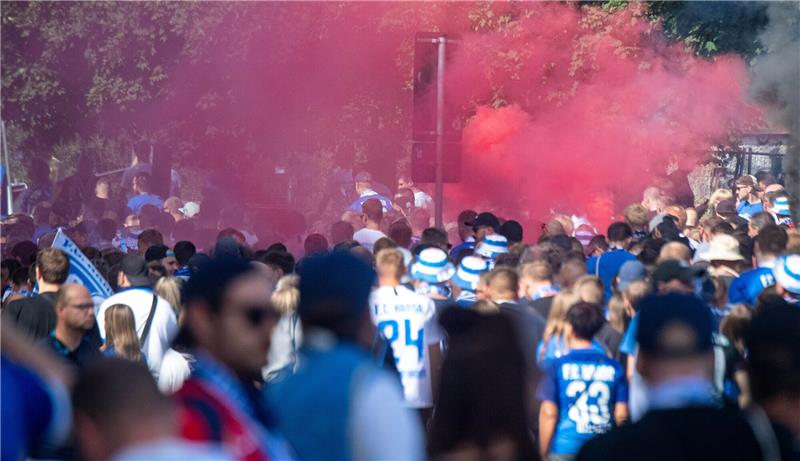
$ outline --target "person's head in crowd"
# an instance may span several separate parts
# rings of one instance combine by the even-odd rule
[[[770,224],[762,228],[758,235],[755,237],[754,252],[755,258],[758,264],[764,264],[769,263],[783,253],[787,246],[788,240],[787,232],[782,228],[774,224]]]
[[[745,338],[748,353],[747,368],[749,382],[753,401],[763,409],[771,421],[782,425],[791,432],[796,440],[800,432],[800,359],[800,310],[795,306],[789,306],[784,303],[772,307],[757,310],[751,322]]]
[[[70,264],[69,259],[63,251],[53,248],[46,248],[41,250],[37,253],[35,266],[36,276],[36,281],[39,293],[57,291],[61,285],[65,283],[69,275],[70,269]]]
[[[288,249],[286,245],[280,242],[277,242],[272,244],[266,248],[266,252],[288,252]]]
[[[184,284],[183,279],[171,276],[159,278],[155,284],[153,289],[154,293],[167,301],[175,312],[178,317],[180,316],[182,305],[181,294]]]
[[[505,267],[510,268],[515,270],[518,268],[520,259],[519,255],[510,252],[506,253],[498,254],[494,261],[494,267]]]
[[[243,233],[240,231],[231,227],[223,229],[217,234],[216,240],[218,241],[226,237],[230,237],[234,239],[238,245],[242,246],[246,244],[246,239]]]
[[[733,271],[738,272],[744,259],[740,252],[740,247],[739,242],[735,237],[730,235],[720,234],[713,237],[707,250],[702,252],[698,252],[697,259],[703,261],[710,262],[712,267],[717,268],[725,267]]]
[[[329,247],[327,239],[321,234],[317,233],[312,233],[307,236],[304,242],[304,250],[305,256],[309,256],[314,254],[327,252]]]
[[[134,194],[146,194],[151,192],[151,176],[147,173],[142,172],[137,174],[133,177],[132,187]]]
[[[181,211],[180,211],[183,206],[182,200],[178,197],[169,197],[164,201],[163,210],[166,214],[167,213],[172,216],[175,221],[179,221],[185,219],[185,217]]]
[[[18,268],[11,274],[10,283],[13,291],[19,293],[30,293],[33,287],[32,279],[30,277],[31,272],[29,267],[23,266]]]
[[[652,293],[652,285],[645,279],[631,282],[621,293],[622,299],[625,305],[626,312],[629,318],[632,318],[639,310],[641,301]]]
[[[619,333],[624,335],[630,321],[623,297],[619,294],[615,294],[608,300],[608,322],[613,329]]]
[[[604,288],[602,280],[598,277],[594,276],[586,275],[578,279],[571,290],[580,297],[581,301],[597,304],[604,304]]]
[[[292,274],[283,277],[277,282],[275,290],[270,297],[274,308],[282,315],[290,314],[296,311],[299,301],[300,295],[299,288],[299,278],[296,274]]]
[[[140,221],[139,216],[132,214],[126,216],[124,221],[123,222],[123,226],[127,229],[131,229],[136,228],[140,226]]]
[[[745,341],[745,335],[749,327],[753,314],[753,310],[743,305],[738,305],[733,307],[730,311],[722,320],[720,324],[720,333],[725,336],[734,347],[738,350],[740,354],[744,354],[746,350]]]
[[[111,191],[111,182],[108,176],[103,176],[96,179],[95,185],[95,197],[102,199],[109,199]]]
[[[447,233],[440,229],[433,227],[429,227],[422,232],[420,236],[420,244],[423,245],[434,246],[443,250],[444,251],[449,251],[450,247],[448,240]]]
[[[554,278],[554,274],[551,265],[545,260],[539,260],[521,265],[519,269],[520,278],[519,297],[526,299],[531,299],[542,290],[549,290],[545,295],[554,295],[555,291],[553,287],[555,283]]]
[[[639,260],[626,261],[622,266],[621,266],[616,278],[616,288],[619,293],[623,293],[631,283],[642,280],[645,280],[648,274],[645,265]]]
[[[574,238],[579,241],[582,247],[579,251],[586,251],[590,245],[592,240],[597,237],[597,233],[595,229],[589,224],[583,223],[585,224],[581,224],[576,228]]]
[[[694,270],[678,260],[667,260],[658,264],[653,272],[652,276],[653,290],[658,294],[662,295],[670,293],[678,293],[689,294],[694,293],[694,286],[695,274]]]
[[[415,199],[413,190],[406,188],[400,188],[395,192],[393,203],[402,210],[402,213],[407,216],[413,210],[415,203]]]
[[[2,260],[0,264],[0,270],[2,274],[2,289],[10,284],[10,280],[11,274],[21,267],[22,267],[21,263],[17,260],[12,258],[7,258]]]
[[[604,253],[609,250],[609,244],[604,235],[597,235],[592,237],[587,246],[586,252],[587,257],[598,256]]]
[[[333,246],[337,245],[342,242],[352,240],[355,231],[353,226],[351,223],[344,221],[336,221],[331,225],[330,230],[330,241]]]
[[[473,228],[471,224],[477,217],[477,212],[473,210],[462,210],[459,214],[457,218],[458,232],[461,242],[466,242],[470,238],[474,238],[474,232]]]
[[[562,222],[557,219],[552,219],[543,225],[543,236],[547,236],[550,237],[558,235],[567,235]]]
[[[759,191],[757,183],[755,179],[751,174],[738,177],[735,182],[736,198],[738,202],[745,201],[749,203],[753,203],[758,202],[758,193]]]
[[[18,243],[11,249],[11,255],[19,261],[23,265],[31,265],[35,260],[38,248],[33,242],[27,240]]]
[[[726,221],[719,221],[710,228],[710,232],[708,242],[712,241],[716,236],[721,235],[734,235],[734,228],[732,224]]]
[[[410,267],[410,275],[416,291],[427,296],[439,299],[447,299],[450,295],[450,291],[448,282],[457,270],[448,257],[446,251],[434,246],[430,246],[421,250],[416,256]]]
[[[125,451],[162,440],[172,441],[177,435],[177,420],[172,401],[160,392],[153,377],[143,364],[123,359],[97,360],[82,370],[72,389],[72,405],[74,412],[74,424],[77,441],[84,459],[88,461],[99,461],[115,459]]]
[[[412,212],[410,223],[412,228],[413,234],[418,236],[421,235],[422,231],[430,227],[431,223],[431,217],[430,213],[427,209],[421,208],[415,208]]]
[[[163,264],[159,261],[153,261],[146,263],[147,270],[147,274],[149,281],[149,286],[153,286],[162,278],[168,276],[167,271]]]
[[[772,192],[768,192],[765,196],[765,210],[773,214],[781,221],[791,217],[790,199],[787,193],[782,190]]]
[[[475,249],[475,254],[489,260],[496,260],[501,255],[508,253],[508,242],[506,238],[499,234],[489,234],[479,241]]]
[[[647,232],[647,225],[649,221],[648,211],[642,204],[632,204],[625,208],[623,213],[626,223],[636,232]]]
[[[720,202],[728,200],[733,200],[734,196],[733,192],[729,189],[725,188],[719,188],[712,193],[709,197],[708,202],[709,208],[715,213],[718,206]]]
[[[441,392],[430,426],[428,450],[433,459],[536,459],[536,452],[529,434],[526,413],[528,398],[526,391],[525,359],[515,339],[514,327],[506,316],[480,313],[476,306],[472,310],[452,309],[443,312],[440,322],[448,335],[448,349],[441,371]]]
[[[222,258],[247,259],[246,255],[250,254],[247,247],[239,243],[239,240],[229,234],[216,240],[212,254],[214,258]]]
[[[376,199],[368,199],[362,203],[361,207],[362,211],[364,225],[369,228],[378,229],[383,218],[383,208],[381,202]]]
[[[451,287],[454,299],[458,299],[461,294],[465,292],[476,293],[480,283],[481,275],[485,273],[488,269],[486,261],[481,258],[474,256],[466,256],[458,262],[456,272],[450,280]]]
[[[516,271],[511,268],[505,267],[497,267],[489,272],[487,278],[489,299],[494,302],[499,304],[505,302],[514,302],[518,299],[519,283],[519,277]]]
[[[688,230],[691,229],[695,229],[699,221],[699,215],[696,208],[685,208],[686,216],[686,220],[684,229]]]
[[[355,175],[354,179],[355,189],[357,194],[361,195],[367,192],[372,190],[372,177],[369,173],[365,172],[360,172]]]
[[[356,240],[349,240],[343,241],[333,246],[333,251],[349,251],[356,247],[361,246]]]
[[[374,267],[375,263],[375,259],[374,254],[362,245],[356,245],[348,250],[348,252],[358,258],[363,262],[369,266]]]
[[[745,218],[739,215],[730,217],[726,220],[733,228],[735,233],[740,232],[746,234],[748,230],[748,225],[749,221]]]
[[[565,323],[565,337],[571,348],[577,348],[579,344],[584,345],[588,342],[591,343],[596,333],[601,329],[605,322],[602,310],[599,304],[583,301],[571,306],[566,314]]]
[[[325,255],[320,255],[308,258],[300,268],[300,302],[297,310],[305,333],[318,328],[334,334],[339,340],[359,342],[371,341],[373,329],[369,315],[368,299],[376,276],[372,268],[348,252],[335,252]]]
[[[648,186],[643,192],[643,198],[641,204],[644,207],[650,212],[661,213],[668,204],[663,191],[659,187],[653,186]]]
[[[480,242],[488,235],[496,234],[500,226],[499,219],[493,214],[489,212],[482,212],[475,217],[471,224],[476,242]]]
[[[787,301],[793,304],[800,302],[800,255],[796,254],[786,254],[777,258],[773,264],[773,272],[775,279],[775,286],[777,294]]]
[[[378,282],[379,286],[399,286],[402,278],[406,271],[402,253],[398,250],[393,248],[386,248],[376,252],[376,261],[375,266],[378,278]]]
[[[785,191],[785,190],[784,186],[778,183],[776,183],[768,186],[764,189],[764,193],[766,194],[774,192],[778,192]]]
[[[115,304],[108,307],[105,312],[105,340],[104,351],[112,350],[114,356],[137,362],[142,360],[141,348],[136,330],[135,320],[132,309],[127,304]]]
[[[641,302],[638,327],[636,337],[639,347],[636,366],[640,374],[651,387],[674,380],[690,377],[697,377],[711,382],[714,369],[714,353],[712,345],[713,322],[710,311],[696,296],[674,293],[648,297]]]
[[[143,257],[135,254],[128,254],[123,258],[120,266],[121,268],[117,280],[117,285],[120,289],[135,287],[147,287],[151,286],[148,264]]]
[[[148,263],[157,262],[163,266],[169,276],[173,274],[180,268],[174,253],[165,245],[152,245],[145,253],[145,261]]]
[[[204,265],[189,280],[184,291],[184,324],[201,350],[223,365],[241,379],[260,379],[262,367],[266,364],[272,330],[277,322],[279,315],[270,302],[273,287],[267,279],[261,275],[253,265],[239,259],[214,259]]]
[[[409,249],[411,245],[413,232],[411,228],[405,220],[396,220],[388,227],[388,237],[399,246],[403,248]]]
[[[685,208],[679,205],[671,205],[664,208],[664,213],[675,218],[678,229],[682,230],[686,227],[687,217],[687,213]]]
[[[587,273],[587,266],[585,260],[581,257],[568,257],[562,262],[558,272],[558,277],[557,277],[559,285],[562,289],[571,289],[579,278]]]
[[[575,229],[574,227],[574,223],[571,217],[565,214],[557,214],[552,218],[560,223],[561,223],[563,229],[565,234],[569,236],[573,235]]]
[[[710,279],[714,290],[709,303],[710,305],[725,311],[728,307],[729,291],[728,286],[721,277],[711,276]]]
[[[50,203],[46,202],[40,202],[34,206],[32,213],[34,224],[38,227],[46,227],[50,225],[52,211],[52,207]]]
[[[95,322],[94,302],[88,290],[83,285],[71,283],[62,285],[57,292],[56,304],[55,308],[57,320],[55,333],[61,342],[72,348],[77,347],[86,332],[92,328]]]
[[[669,260],[681,261],[687,264],[689,263],[692,257],[691,250],[688,246],[681,242],[677,241],[672,241],[662,245],[657,262],[660,263]]]
[[[631,226],[623,222],[614,222],[607,228],[607,237],[609,246],[613,248],[626,249],[630,243],[633,235]]]
[[[179,267],[184,267],[188,265],[189,260],[197,251],[195,245],[190,241],[178,241],[174,246],[173,250],[176,259],[178,263]]]
[[[554,235],[548,239],[548,243],[559,250],[563,253],[567,253],[573,250],[573,243],[572,238],[564,234]]]
[[[522,242],[523,240],[523,229],[522,225],[518,222],[514,220],[508,220],[503,223],[499,228],[498,233],[504,236],[509,241],[509,245]]]
[[[137,250],[140,255],[144,256],[149,248],[156,245],[164,245],[164,239],[162,233],[155,229],[147,229],[142,231],[137,238]]]
[[[139,226],[145,228],[151,228],[149,227],[159,228],[161,224],[160,217],[162,213],[160,209],[155,206],[150,204],[146,204],[141,207],[139,214]]]
[[[774,219],[772,215],[768,212],[765,211],[754,214],[750,219],[748,226],[748,235],[752,238],[756,238],[760,231],[767,226],[776,224]]]
[[[257,260],[269,266],[275,273],[275,279],[277,280],[286,275],[293,274],[295,267],[295,260],[293,255],[287,251],[280,251],[276,250],[272,251],[268,250],[267,252],[260,255]]]
[[[756,172],[754,176],[757,182],[757,186],[759,190],[765,190],[769,186],[777,183],[775,178],[769,171],[765,170],[761,170]]]
[[[736,199],[727,199],[719,202],[715,208],[716,217],[717,216],[723,219],[728,219],[737,216],[736,203]]]
[[[398,245],[388,237],[383,237],[378,239],[373,246],[373,254],[377,256],[380,251],[386,249],[393,249],[398,248]]]
[[[566,331],[566,315],[570,308],[582,300],[579,295],[569,290],[564,290],[556,294],[553,299],[546,323],[544,335],[545,342],[551,338],[563,338]]]

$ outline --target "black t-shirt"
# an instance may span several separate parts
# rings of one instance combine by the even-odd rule
[[[24,334],[28,336],[35,341],[48,337],[51,331],[55,328],[56,322],[55,304],[56,298],[56,292],[46,292],[33,297],[16,300],[8,304],[3,313],[4,321],[8,321],[12,323]]]
[[[101,357],[101,354],[96,346],[85,335],[82,339],[77,348],[71,350],[64,344],[56,338],[54,334],[50,334],[49,336],[41,341],[41,344],[55,352],[55,354],[63,359],[71,365],[80,368],[92,361]]]

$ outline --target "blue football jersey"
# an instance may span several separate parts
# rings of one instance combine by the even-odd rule
[[[731,283],[729,290],[729,304],[746,304],[754,306],[760,293],[767,287],[775,284],[774,276],[771,268],[760,267],[743,273]]]
[[[548,369],[539,389],[539,400],[555,403],[559,409],[559,418],[550,449],[550,453],[571,455],[577,454],[583,444],[596,435],[607,432],[615,425],[614,416],[614,408],[617,403],[627,403],[628,395],[628,386],[624,371],[618,362],[593,349],[578,349],[554,360]]]

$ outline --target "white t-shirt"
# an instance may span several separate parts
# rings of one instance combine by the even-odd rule
[[[419,191],[415,192],[414,191],[415,208],[423,208],[428,209],[432,208],[433,202],[432,197],[424,191]]]
[[[164,354],[158,378],[158,386],[160,391],[165,394],[173,394],[181,388],[184,382],[189,376],[191,372],[190,360],[194,361],[193,357],[185,355],[171,348]]]
[[[158,378],[163,357],[178,331],[177,318],[170,304],[162,298],[158,297],[155,313],[148,336],[142,345],[142,352],[146,359],[147,365],[154,377]],[[97,321],[101,336],[105,339],[105,312],[108,307],[115,304],[126,304],[132,309],[134,315],[137,337],[141,337],[152,305],[153,291],[147,288],[131,288],[115,294],[104,301],[101,305],[97,315]]]
[[[364,228],[354,233],[353,239],[363,246],[371,252],[373,251],[374,243],[381,238],[386,237],[384,233],[378,230],[374,230],[366,228]]]
[[[391,345],[403,387],[406,404],[414,408],[427,408],[433,405],[428,345],[440,343],[442,337],[435,315],[435,305],[432,299],[418,294],[402,286],[392,287],[384,286],[373,290],[370,299],[370,309],[372,320],[384,335]]]

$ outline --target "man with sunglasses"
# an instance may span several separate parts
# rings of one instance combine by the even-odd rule
[[[86,334],[94,325],[95,320],[94,311],[94,305],[91,295],[83,285],[75,284],[65,284],[60,287],[57,294],[55,310],[57,319],[56,326],[48,338],[43,339],[44,345],[69,364],[77,368],[81,368],[91,361],[100,357],[99,351],[92,341],[87,338]]]
[[[758,194],[758,187],[755,178],[750,175],[746,175],[737,178],[735,184],[737,199],[738,203],[736,209],[739,216],[747,219],[759,212],[764,211],[762,202]]]
[[[271,284],[254,266],[238,259],[216,259],[205,264],[190,278],[185,291],[185,331],[195,344],[196,363],[191,375],[176,395],[180,409],[181,432],[185,439],[226,444],[239,460],[290,459],[287,445],[270,432],[271,420],[257,386],[261,381],[261,370],[266,364],[272,331],[280,317],[270,304]]]

